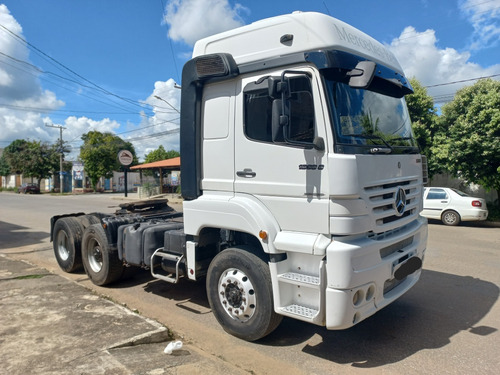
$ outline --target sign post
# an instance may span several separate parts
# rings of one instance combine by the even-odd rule
[[[125,193],[125,197],[127,197],[128,191],[128,183],[127,176],[128,166],[132,165],[133,159],[133,155],[130,151],[126,150],[120,150],[118,154],[118,159],[120,163],[124,168],[124,182],[125,188],[124,186]]]

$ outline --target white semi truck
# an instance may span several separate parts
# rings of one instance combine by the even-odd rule
[[[99,286],[115,282],[121,277],[124,267],[135,266],[150,269],[154,277],[174,283],[181,278],[192,280],[206,279],[207,296],[214,315],[226,331],[245,340],[256,340],[272,332],[286,316],[335,329],[346,329],[365,319],[403,295],[419,280],[426,247],[427,221],[421,217],[423,185],[426,178],[426,163],[412,135],[411,124],[404,98],[412,89],[394,55],[381,44],[358,30],[332,17],[317,13],[296,13],[267,19],[197,41],[192,59],[184,65],[182,77],[180,140],[183,213],[174,211],[165,200],[148,200],[124,205],[114,215],[81,213],[55,216],[51,220],[51,235],[57,260],[62,269],[71,273],[83,265],[90,279]]]

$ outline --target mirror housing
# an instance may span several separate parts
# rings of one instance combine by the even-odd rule
[[[285,127],[288,123],[289,117],[285,114],[283,114],[283,103],[281,99],[275,99],[272,104],[272,141],[275,143],[280,143],[284,142],[284,131]],[[288,107],[285,103],[285,111]]]
[[[376,63],[372,61],[364,60],[366,61],[359,61],[355,68],[348,72],[347,75],[350,76],[349,82],[349,86],[353,88],[365,89],[368,88],[372,81],[375,74]]]
[[[325,142],[323,138],[321,137],[315,137],[312,144],[314,149],[320,151],[324,151],[325,149]]]

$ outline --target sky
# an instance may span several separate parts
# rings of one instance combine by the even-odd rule
[[[194,42],[203,37],[251,23],[258,20],[299,10],[325,13],[352,25],[386,45],[396,55],[408,78],[415,77],[425,86],[438,106],[450,101],[458,88],[473,84],[477,78],[490,77],[500,81],[500,0],[356,0],[301,0],[73,0],[0,0],[0,149],[17,139],[25,139],[56,143],[59,137],[59,129],[47,126],[63,127],[63,138],[72,148],[66,160],[76,160],[82,143],[81,136],[91,130],[111,132],[132,143],[140,160],[144,160],[144,155],[162,145],[167,150],[179,150],[179,132],[180,91],[182,67],[191,57]]]

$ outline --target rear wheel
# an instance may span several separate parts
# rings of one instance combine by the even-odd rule
[[[76,217],[65,217],[56,221],[53,232],[53,247],[55,256],[60,268],[66,272],[74,272],[82,268],[81,249],[81,243],[84,227]]]
[[[87,274],[93,283],[100,286],[112,283],[120,278],[123,272],[123,266],[121,261],[119,260],[117,252],[111,252],[104,230],[100,224],[93,224],[88,227],[83,234],[82,245],[82,258],[84,267]]]
[[[442,215],[441,219],[442,221],[445,225],[454,226],[458,225],[461,221],[460,216],[457,212],[450,210],[446,210]]]
[[[210,305],[216,318],[225,331],[235,336],[248,341],[255,341],[271,333],[281,322],[282,316],[275,313],[274,308],[271,278],[268,264],[256,255],[250,252],[248,248],[240,247],[225,250],[218,254],[212,261],[208,270],[207,283],[207,293]]]

